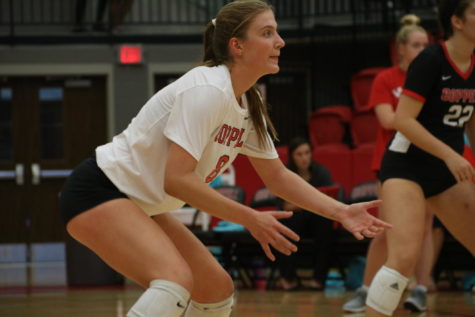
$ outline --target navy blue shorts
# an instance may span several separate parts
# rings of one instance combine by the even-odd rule
[[[120,192],[118,188],[114,185],[98,166],[94,156],[85,160],[76,167],[72,173],[67,179],[60,193],[60,210],[64,223],[68,223],[71,219],[79,214],[88,210],[102,203],[115,199],[124,198],[128,198],[124,193]]]
[[[442,160],[432,157],[430,159],[418,160],[409,157],[403,153],[399,153],[387,150],[383,157],[379,174],[379,178],[382,184],[387,180],[393,178],[399,178],[413,181],[418,184],[422,189],[426,198],[434,196],[441,193],[456,184],[456,180],[446,165]]]

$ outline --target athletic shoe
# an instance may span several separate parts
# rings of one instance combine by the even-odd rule
[[[366,308],[365,301],[366,303],[366,298],[368,293],[368,289],[364,287],[361,287],[357,289],[353,298],[346,302],[342,307],[345,312],[350,312],[355,313],[364,312]]]
[[[404,307],[407,309],[411,310],[413,312],[423,312],[427,310],[426,302],[427,300],[427,292],[425,287],[423,286],[417,286],[411,291],[411,295],[404,301]]]

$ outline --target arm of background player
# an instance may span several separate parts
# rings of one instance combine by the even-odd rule
[[[375,106],[374,107],[374,111],[377,117],[379,122],[384,129],[389,130],[394,130],[394,124],[395,112],[390,104],[386,103],[382,103]]]

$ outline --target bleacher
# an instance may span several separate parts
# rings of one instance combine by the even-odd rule
[[[70,34],[75,14],[75,1],[35,0],[0,0],[0,44],[33,43],[37,44],[66,43],[117,43],[129,41],[147,43],[176,43],[201,41],[202,27],[214,17],[218,9],[232,0],[211,0],[203,1],[185,0],[181,1],[169,0],[135,0],[125,20],[126,32],[90,32],[79,34]],[[362,1],[338,0],[306,1],[269,0],[276,10],[276,17],[280,24],[281,31],[285,38],[317,37],[321,40],[328,40],[333,38],[348,39],[355,37],[362,39],[377,35],[390,34],[398,27],[399,16],[407,12],[413,12],[421,16],[428,27],[435,27],[434,4],[432,0],[393,1],[391,5],[379,0]],[[86,6],[85,27],[91,30],[97,13],[96,4]],[[106,21],[111,19],[106,15]]]

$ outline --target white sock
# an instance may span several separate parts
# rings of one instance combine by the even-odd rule
[[[150,286],[141,296],[128,312],[126,316],[129,317],[154,317],[158,316],[167,317],[180,317],[187,306],[190,295],[188,291],[185,288],[178,284],[170,281],[162,280],[152,280]]]
[[[199,303],[191,300],[185,313],[183,317],[226,317],[230,316],[232,310],[233,302],[233,296],[232,296],[224,300],[216,303]]]

